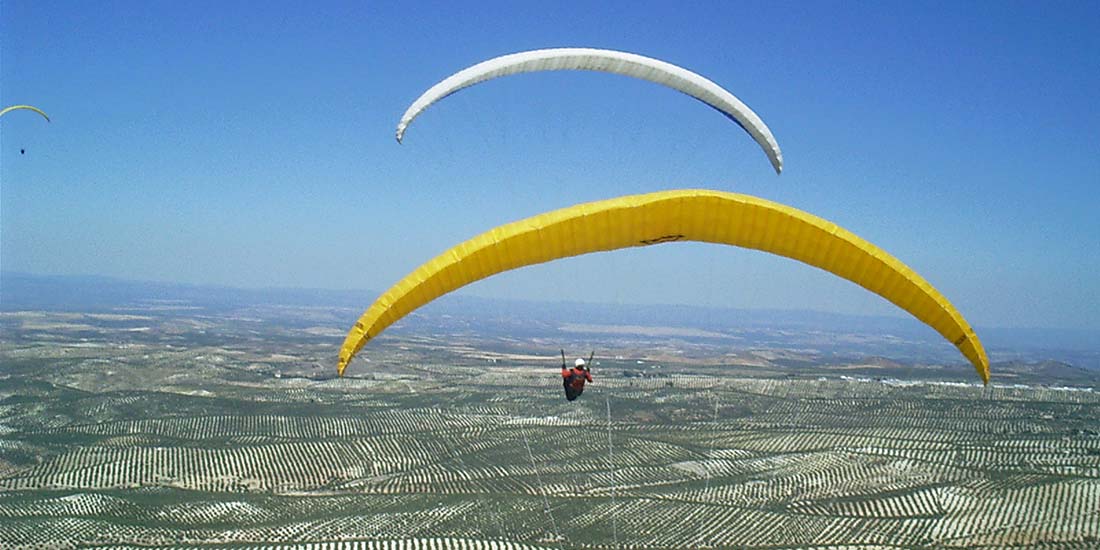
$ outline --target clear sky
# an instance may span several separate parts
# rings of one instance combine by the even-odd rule
[[[745,193],[792,205],[836,222],[894,254],[928,279],[977,327],[1100,328],[1100,2],[355,2],[1,1],[0,9],[0,104],[36,104],[54,117],[51,125],[24,111],[0,120],[0,269],[45,274],[93,274],[135,279],[253,287],[307,287],[382,290],[440,251],[496,225],[574,203],[663,189],[704,187]],[[717,245],[675,244],[575,258],[500,275],[458,291],[479,296],[621,303],[666,303],[904,315],[901,310],[847,281],[787,259]],[[697,101],[655,84],[596,73],[549,73],[509,77],[462,91],[421,114],[399,146],[393,128],[409,103],[430,86],[459,69],[498,55],[536,48],[585,46],[625,50],[680,64],[721,84],[749,105],[770,126],[783,150],[787,169],[776,177],[762,151],[740,128]]]

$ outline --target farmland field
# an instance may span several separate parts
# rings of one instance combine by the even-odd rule
[[[1095,373],[1060,364],[994,363],[994,385],[984,387],[961,365],[896,364],[876,357],[838,361],[807,351],[727,349],[718,344],[668,340],[668,332],[649,336],[652,346],[610,330],[588,340],[572,326],[565,346],[600,349],[595,381],[575,403],[562,399],[556,342],[478,336],[454,330],[437,337],[402,330],[371,345],[343,379],[334,378],[334,351],[342,336],[330,313],[305,309],[204,314],[166,307],[121,313],[5,312],[0,321],[0,547],[417,549],[634,548],[738,547],[759,548],[1096,548],[1100,543],[1100,402]]]

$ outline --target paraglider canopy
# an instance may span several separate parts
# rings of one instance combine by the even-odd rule
[[[412,103],[400,120],[396,129],[396,140],[401,143],[408,126],[421,113],[433,104],[467,87],[503,76],[532,72],[570,70],[596,71],[621,75],[645,80],[669,87],[697,99],[718,111],[742,127],[763,149],[777,174],[783,170],[782,154],[772,133],[756,113],[731,93],[707,78],[674,64],[636,54],[611,50],[587,48],[558,48],[526,51],[502,56],[479,63],[452,75],[430,88]]]
[[[46,113],[39,109],[33,106],[29,105],[14,105],[7,107],[0,110],[0,117],[10,112],[18,110],[29,110],[37,113],[47,120],[47,122],[50,122],[50,118]]]
[[[369,341],[393,323],[435,298],[471,283],[511,269],[594,252],[685,241],[707,242],[756,249],[801,261],[847,279],[892,302],[932,328],[952,344],[971,362],[985,383],[989,381],[989,363],[984,348],[971,327],[950,302],[919,274],[880,248],[833,223],[792,207],[742,194],[688,188],[628,196],[571,206],[500,226],[449,249],[418,268],[385,292],[368,308],[348,333],[339,353],[338,372],[341,376],[353,357]]]

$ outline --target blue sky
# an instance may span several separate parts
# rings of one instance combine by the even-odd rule
[[[662,189],[704,187],[752,194],[800,208],[838,223],[884,248],[925,276],[976,326],[1100,329],[1100,112],[1100,4],[1093,2],[1020,3],[632,2],[581,3],[251,2],[64,2],[4,0],[0,5],[0,104],[38,104],[54,118],[49,126],[27,112],[5,116],[0,127],[0,269],[45,274],[94,274],[136,279],[254,287],[284,286],[383,290],[437,252],[498,224],[580,202]],[[852,284],[791,260],[715,245],[677,244],[570,259],[496,276],[459,291],[480,296],[621,303],[667,303],[905,315],[892,305]],[[639,53],[682,65],[723,85],[756,111],[773,131],[783,150],[787,169],[776,177],[758,146],[738,127],[697,101],[654,84],[601,73],[549,73],[510,77],[467,89],[430,108],[411,126],[403,146],[393,141],[393,127],[412,99],[449,74],[489,57],[528,49],[565,46],[603,47]]]

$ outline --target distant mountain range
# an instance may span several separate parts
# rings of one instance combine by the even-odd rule
[[[942,342],[940,336],[917,320],[908,317],[868,316],[794,310],[756,310],[674,305],[611,304],[494,299],[448,294],[417,312],[421,318],[463,318],[488,331],[519,330],[523,327],[556,326],[567,324],[672,327],[724,332],[764,331],[778,337],[791,333],[846,337],[899,339],[910,342]],[[115,310],[128,304],[168,301],[217,310],[263,305],[335,308],[352,322],[378,295],[372,291],[273,288],[247,289],[206,285],[134,281],[98,276],[52,276],[0,271],[0,311],[37,310],[68,311],[92,311]],[[1054,360],[1100,370],[1100,331],[1038,328],[999,328],[975,327],[993,360]]]

